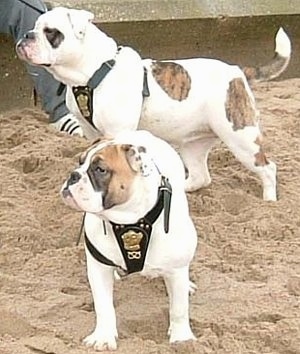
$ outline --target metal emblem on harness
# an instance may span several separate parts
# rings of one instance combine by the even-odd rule
[[[140,232],[135,232],[134,230],[130,230],[126,232],[121,236],[124,245],[124,249],[127,251],[127,255],[128,259],[141,259],[140,243],[144,235]]]
[[[90,115],[88,103],[89,101],[89,97],[87,93],[81,92],[77,97],[77,101],[79,108],[81,112],[84,117],[89,117]]]

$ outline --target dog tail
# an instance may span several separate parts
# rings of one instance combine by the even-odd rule
[[[242,68],[243,71],[249,83],[254,82],[266,81],[271,80],[276,78],[284,72],[288,65],[290,60],[291,54],[291,43],[289,38],[281,26],[276,35],[275,40],[275,53],[273,58],[270,62],[263,66],[257,67],[246,67]]]

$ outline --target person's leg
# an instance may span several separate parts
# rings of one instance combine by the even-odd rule
[[[42,1],[38,0],[27,0],[23,3],[22,1],[16,0],[0,0],[0,32],[9,34],[13,36],[15,42],[19,40],[23,35],[24,33],[33,28],[36,20],[41,14],[47,11],[47,7]]]
[[[26,65],[28,72],[33,81],[36,92],[41,99],[42,109],[49,114],[49,122],[54,124],[59,130],[64,130],[71,134],[77,134],[82,135],[82,131],[75,117],[69,113],[69,111],[65,103],[65,89],[60,96],[56,93],[60,84],[52,75],[42,68]],[[26,0],[28,5],[18,0],[0,0],[0,32],[10,34],[14,39],[15,43],[28,31],[33,29],[36,20],[40,15],[42,13],[47,11],[46,5],[41,0]]]

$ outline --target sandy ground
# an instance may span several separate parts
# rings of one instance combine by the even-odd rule
[[[261,114],[267,150],[277,164],[279,202],[263,203],[261,186],[257,178],[241,166],[221,143],[211,153],[209,161],[213,182],[209,187],[189,195],[190,209],[199,235],[199,244],[191,269],[191,277],[198,287],[197,293],[191,296],[191,323],[198,342],[170,346],[167,341],[168,303],[162,279],[151,280],[135,276],[116,282],[115,301],[120,339],[118,352],[125,354],[203,353],[258,354],[300,354],[300,215],[300,148],[300,79],[290,79],[285,81],[260,84],[254,88]],[[45,116],[38,110],[23,109],[11,111],[0,116],[0,153],[1,157],[0,188],[0,354],[80,354],[93,352],[81,345],[81,339],[91,331],[95,320],[91,295],[87,281],[83,245],[75,246],[82,215],[66,207],[59,197],[59,190],[68,172],[76,165],[79,153],[88,145],[84,139],[70,137],[56,132],[47,125]]]

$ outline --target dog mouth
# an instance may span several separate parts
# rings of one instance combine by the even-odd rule
[[[27,51],[25,49],[24,45],[23,45],[20,43],[18,43],[16,47],[16,51],[20,59],[28,61],[29,59],[27,53]]]
[[[66,204],[74,209],[81,211],[82,211],[82,208],[80,208],[73,195],[69,189],[70,188],[66,187],[61,191],[61,194],[63,199]]]
[[[19,58],[24,61],[32,65],[39,66],[49,67],[52,65],[49,63],[39,63],[34,61],[31,54],[30,49],[25,43],[21,41],[22,42],[17,43],[16,47],[16,51]]]

